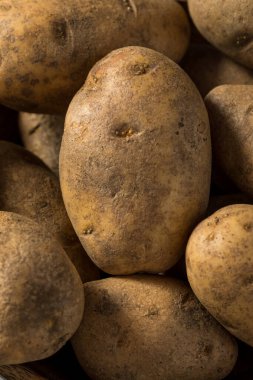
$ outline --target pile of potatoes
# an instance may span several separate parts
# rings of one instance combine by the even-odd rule
[[[253,0],[190,0],[186,1],[166,0],[49,0],[39,1],[3,0],[0,6],[0,204],[0,380],[192,380],[253,379],[253,32]]]

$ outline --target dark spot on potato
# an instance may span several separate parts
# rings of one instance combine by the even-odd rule
[[[214,220],[216,225],[219,224],[220,220],[220,218],[216,216]]]
[[[213,350],[213,345],[211,344],[206,344],[204,347],[203,351],[205,355],[209,356],[212,352]]]
[[[53,23],[52,24],[52,32],[55,39],[60,45],[65,45],[67,38],[67,25],[66,20],[62,19],[51,22]]]
[[[251,38],[250,35],[246,32],[247,33],[243,33],[237,36],[236,35],[235,42],[236,47],[241,48],[246,46],[251,42]]]
[[[32,79],[31,81],[30,79],[30,83],[33,87],[34,86],[39,83],[39,79]]]
[[[158,317],[159,313],[159,309],[155,306],[151,306],[153,307],[150,307],[145,315],[147,317],[153,319],[151,318]]]
[[[184,120],[185,119],[181,118],[178,124],[179,128],[183,128],[184,126]]]
[[[41,208],[45,208],[49,205],[48,204],[45,200],[45,202],[41,202],[40,207]]]
[[[31,135],[33,134],[37,131],[38,127],[39,129],[41,125],[39,122],[37,125],[30,129],[28,134]]]
[[[244,230],[248,232],[250,232],[252,230],[253,226],[253,224],[251,223],[245,223],[243,226]]]
[[[191,297],[191,294],[189,293],[187,293],[183,295],[181,299],[181,306],[183,306],[188,302]]]
[[[119,305],[112,300],[107,291],[108,290],[103,289],[102,291],[101,289],[101,294],[99,298],[100,299],[100,303],[96,305],[95,306],[94,311],[101,314],[105,316],[108,316],[112,315],[120,310],[120,309]]]
[[[12,6],[8,4],[1,4],[0,6],[0,10],[3,11],[8,11],[13,8],[12,7]]]
[[[248,275],[250,276],[245,277],[242,282],[242,283],[244,286],[251,285],[253,284],[253,275]]]
[[[131,71],[133,75],[142,75],[146,74],[149,70],[149,66],[148,64],[138,63],[132,66],[131,67]]]
[[[134,128],[127,125],[128,124],[123,123],[123,124],[117,127],[114,132],[114,135],[118,137],[123,138],[130,137],[136,133],[138,132],[134,129]]]
[[[94,231],[93,227],[88,227],[84,230],[83,234],[86,235],[91,235]]]

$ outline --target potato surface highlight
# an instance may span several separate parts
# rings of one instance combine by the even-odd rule
[[[200,95],[191,81],[179,66],[163,55],[150,49],[138,47],[129,47],[114,51],[93,67],[84,86],[73,99],[67,114],[60,155],[60,180],[66,209],[79,238],[92,260],[104,271],[111,274],[128,274],[140,272],[158,273],[167,270],[178,261],[185,246],[188,235],[206,209],[209,195],[211,157],[209,124],[206,110]]]

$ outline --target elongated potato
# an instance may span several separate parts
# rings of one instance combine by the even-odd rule
[[[45,0],[41,1],[27,0],[5,0],[0,9],[0,21],[2,26],[0,32],[1,49],[0,74],[2,79],[0,83],[0,103],[21,111],[49,114],[65,113],[70,101],[76,92],[82,85],[91,67],[101,58],[114,49],[131,45],[138,45],[153,48],[167,55],[176,62],[181,59],[188,46],[190,30],[188,20],[184,10],[175,0],[112,0],[108,1],[100,0],[77,0],[73,1],[65,0]]]
[[[253,69],[253,13],[253,4],[252,0],[231,0],[227,1],[221,0],[188,0],[189,11],[194,23],[204,37],[213,45],[236,61],[252,69]]]
[[[72,339],[73,346],[80,363],[91,378],[98,380],[124,380],[128,379],[143,380],[179,380],[217,380],[222,379],[233,369],[237,356],[237,346],[236,342],[201,305],[194,296],[190,288],[180,281],[160,276],[140,275],[136,276],[110,278],[85,284],[86,305],[81,325]]]
[[[139,272],[164,272],[178,261],[183,250],[189,233],[204,212],[208,202],[210,181],[210,142],[208,116],[200,95],[186,74],[173,62],[163,55],[152,50],[139,47],[129,47],[114,51],[94,66],[89,75],[85,85],[74,98],[67,114],[60,156],[60,170],[61,186],[66,207],[74,227],[83,245],[92,259],[103,271],[113,274],[127,274]]]
[[[253,153],[252,149],[253,143],[253,85],[244,86],[234,85],[220,86],[211,91],[205,99],[205,101],[209,114],[211,124],[212,142],[215,162],[219,163],[220,167],[227,177],[243,192],[248,193],[253,199]]]
[[[76,270],[57,240],[53,238],[51,233],[32,220],[18,214],[0,211],[0,263],[1,267],[0,286],[0,365],[15,364],[42,359],[51,355],[61,348],[70,338],[78,327],[81,321],[84,307],[84,294],[81,280]]]
[[[65,117],[60,115],[46,115],[40,114],[20,113],[19,118],[19,126],[23,142],[25,147],[37,156],[58,176],[59,174],[59,154],[64,125]]]
[[[55,175],[34,155],[21,147],[4,141],[0,141],[0,210],[13,212],[21,214],[33,219],[38,222],[41,226],[48,229],[60,242],[73,263],[74,263],[83,281],[87,281],[94,280],[99,278],[99,271],[91,261],[85,252],[78,239],[73,229],[66,212],[62,199],[59,182]]]
[[[252,297],[253,269],[253,205],[241,204],[224,207],[202,222],[193,232],[188,243],[186,257],[187,273],[190,284],[194,292],[200,301],[215,318],[229,331],[236,337],[250,345],[253,346],[253,320]]]

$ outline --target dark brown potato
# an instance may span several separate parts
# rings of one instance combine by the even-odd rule
[[[253,71],[235,62],[211,46],[202,44],[200,45],[192,45],[181,65],[182,67],[190,77],[196,85],[203,97],[207,95],[212,89],[220,85],[228,84],[253,85]]]
[[[59,155],[64,126],[65,116],[57,115],[29,114],[31,113],[20,113],[19,118],[19,124],[22,140],[26,149],[30,151],[40,158],[58,177],[59,175]]]
[[[61,348],[71,337],[78,327],[82,319],[84,304],[84,294],[81,280],[75,268],[57,240],[53,238],[52,234],[35,222],[35,221],[14,213],[0,211],[0,264],[1,268],[0,285],[0,365],[17,364],[42,359],[51,355]]]
[[[162,276],[139,275],[135,276],[116,277],[85,284],[85,290],[86,304],[82,323],[72,339],[73,346],[80,363],[91,378],[98,380],[151,380],[155,379],[162,380],[222,380],[232,369],[237,359],[237,343],[198,302],[190,288],[180,281]]]
[[[206,110],[201,97],[193,83],[180,67],[162,54],[149,49],[138,47],[129,47],[114,51],[94,66],[90,73],[84,86],[75,96],[67,113],[65,127],[60,156],[60,170],[61,186],[66,207],[74,227],[88,254],[99,268],[110,274],[128,274],[140,272],[158,273],[166,271],[178,261],[185,247],[189,234],[206,210],[209,197],[211,162],[211,153],[209,123]]]
[[[190,34],[189,22],[185,12],[181,6],[174,0],[114,0],[107,1],[101,0],[45,0],[41,1],[27,0],[5,0],[0,9],[0,20],[1,24],[0,37],[1,45],[0,74],[2,79],[0,83],[0,103],[21,111],[49,114],[65,113],[71,99],[84,82],[89,71],[96,62],[114,49],[131,45],[147,46],[167,55],[176,62],[182,58],[188,46]]]
[[[99,271],[86,254],[75,233],[67,215],[62,199],[59,181],[55,175],[45,166],[41,160],[23,148],[7,142],[0,141],[0,210],[13,212],[21,214],[33,219],[43,227],[48,229],[60,242],[73,263],[74,263],[83,281],[91,281],[99,278]]]
[[[213,153],[215,162],[219,163],[220,167],[225,174],[237,187],[240,191],[248,194],[253,199],[253,153],[252,149],[253,143],[253,85],[224,85],[216,88],[211,91],[205,99],[206,106],[208,110],[211,127]]]

